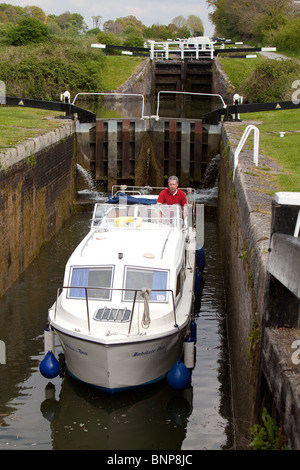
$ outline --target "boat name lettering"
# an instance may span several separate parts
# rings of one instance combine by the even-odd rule
[[[75,349],[77,348],[74,348],[71,346],[65,343],[65,346],[74,352],[79,353],[83,355],[89,356],[88,355],[88,353],[84,351],[83,351],[79,348]]]
[[[140,352],[136,352],[131,356],[133,357],[146,355],[161,351],[162,350],[166,347],[163,346],[159,346],[158,348],[150,350],[148,350]]]

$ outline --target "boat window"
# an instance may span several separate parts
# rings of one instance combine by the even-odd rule
[[[157,302],[167,302],[167,291],[166,293],[168,278],[168,272],[164,271],[126,267],[125,284],[125,289],[142,290],[143,288],[147,288],[151,289],[151,293],[148,301]],[[134,291],[124,291],[124,300],[134,300]],[[140,296],[138,295],[136,300],[140,300]]]
[[[69,297],[74,298],[85,298],[85,288],[87,288],[87,294],[89,299],[100,299],[109,300],[111,296],[111,290],[112,282],[113,266],[105,266],[101,267],[73,267],[71,273],[71,281],[70,285],[75,287],[69,289]]]

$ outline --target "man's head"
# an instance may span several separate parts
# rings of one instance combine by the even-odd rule
[[[179,181],[177,177],[175,176],[170,176],[168,179],[168,186],[171,193],[172,194],[174,194],[176,191],[179,185]]]

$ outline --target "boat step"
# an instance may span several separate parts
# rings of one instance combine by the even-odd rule
[[[94,319],[98,321],[105,321],[124,322],[128,322],[130,319],[131,314],[131,310],[130,310],[126,308],[111,308],[105,307],[97,310],[94,316]]]

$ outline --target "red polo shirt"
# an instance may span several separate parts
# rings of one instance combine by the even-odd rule
[[[182,190],[178,189],[174,195],[170,192],[169,188],[165,188],[159,195],[157,201],[157,203],[165,204],[170,205],[177,204],[181,205],[182,209],[186,204],[187,206],[187,201],[185,193]]]

